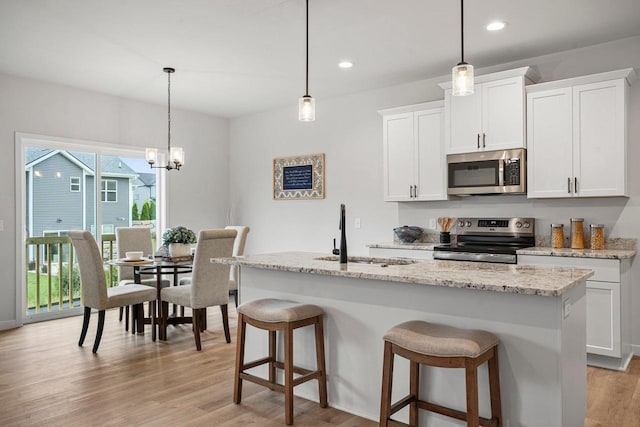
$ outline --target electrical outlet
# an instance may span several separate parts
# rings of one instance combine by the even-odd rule
[[[429,221],[429,226],[428,224],[429,229],[431,229],[435,230],[436,228],[436,219],[434,218],[430,218]]]
[[[567,299],[563,301],[563,316],[565,319],[569,317],[571,313],[571,300],[569,299]]]
[[[360,229],[361,227],[361,219],[359,218],[355,218],[355,223],[354,225],[356,229]]]

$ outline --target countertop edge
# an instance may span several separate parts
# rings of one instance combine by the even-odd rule
[[[533,247],[516,250],[518,255],[545,256],[582,258],[603,259],[626,259],[633,258],[636,254],[636,250],[624,249],[607,249],[599,250],[562,248],[539,247]]]

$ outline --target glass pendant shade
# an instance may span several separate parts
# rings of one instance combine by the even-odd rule
[[[145,153],[145,158],[147,162],[151,165],[155,164],[157,162],[158,154],[158,150],[155,148],[146,148]]]
[[[180,147],[172,147],[170,148],[169,159],[170,163],[173,163],[179,166],[185,165],[184,164],[184,152],[182,148]]]
[[[452,70],[452,96],[464,96],[474,94],[474,75],[473,66],[464,62],[459,62]]]
[[[299,120],[307,122],[315,120],[315,101],[310,95],[305,95],[299,99]]]

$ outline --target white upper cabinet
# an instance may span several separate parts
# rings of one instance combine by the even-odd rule
[[[444,116],[442,100],[417,105],[384,110],[379,112],[383,117],[383,151],[384,201],[414,201],[447,200],[446,187],[443,126]]]
[[[528,67],[490,74],[477,77],[473,96],[451,96],[451,82],[439,84],[445,91],[445,145],[447,154],[517,148],[525,148],[525,85],[531,82],[534,77],[532,70]]]
[[[626,109],[629,85],[636,77],[632,69],[611,72],[536,85],[527,87],[528,190],[528,198],[549,198],[627,196],[626,134]]]

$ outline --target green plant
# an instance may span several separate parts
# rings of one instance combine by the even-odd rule
[[[137,203],[135,201],[132,206],[132,220],[136,221],[139,220],[140,220],[140,216]]]
[[[168,229],[163,233],[162,237],[164,246],[168,246],[172,243],[180,243],[189,244],[196,243],[197,239],[195,234],[192,230],[187,228],[183,226],[176,226],[178,227]]]
[[[155,201],[154,201],[150,199],[146,201],[149,203],[150,209],[150,218],[151,220],[155,220],[156,218],[156,206]]]
[[[80,274],[79,269],[76,265],[73,270],[72,281],[72,293],[74,297],[79,295],[80,291]],[[64,296],[68,296],[69,286],[69,266],[63,266],[61,271],[62,283],[62,293]]]
[[[151,219],[150,212],[150,207],[148,202],[145,202],[142,207],[142,211],[140,216],[140,220],[147,221]]]

